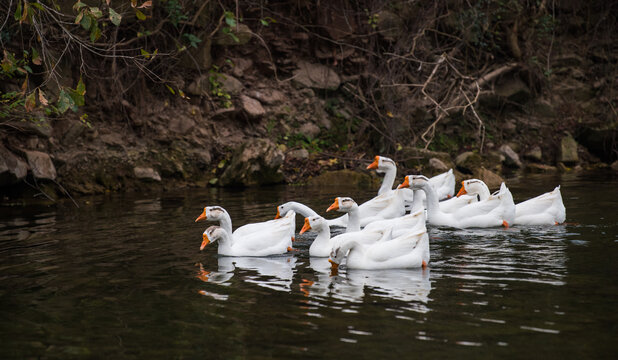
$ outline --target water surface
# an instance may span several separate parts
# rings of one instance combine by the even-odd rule
[[[273,218],[276,205],[291,200],[300,200],[323,214],[335,196],[351,196],[360,202],[370,199],[378,189],[312,188],[293,186],[241,191],[199,189],[148,195],[117,195],[79,199],[79,210],[68,204],[52,207],[0,208],[0,359],[49,358],[317,358],[453,358],[457,357],[608,358],[616,357],[618,280],[618,179],[612,174],[570,174],[559,177],[527,177],[507,181],[517,203],[561,184],[568,225],[481,230],[430,229],[431,261],[428,270],[344,271],[331,277],[327,260],[307,256],[313,233],[297,236],[297,253],[261,258],[218,257],[214,245],[200,252],[201,234],[208,224],[193,222],[205,205],[221,205],[231,213],[234,226]],[[297,218],[297,232],[303,219]]]

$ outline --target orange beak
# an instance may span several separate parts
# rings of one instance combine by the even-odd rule
[[[398,186],[398,189],[404,188],[408,188],[410,185],[409,186],[409,181],[408,176],[405,176],[404,181],[403,183]]]
[[[299,234],[302,234],[307,231],[311,229],[311,227],[308,218],[305,218],[304,223],[304,225],[301,230]]]
[[[330,205],[330,207],[326,210],[327,212],[331,210],[339,210],[339,206],[338,202],[339,204],[338,198],[335,198],[335,199],[334,203]]]
[[[369,165],[368,165],[366,169],[376,169],[378,168],[379,160],[379,156],[376,156],[373,162]]]
[[[197,222],[201,220],[205,220],[206,218],[206,210],[204,209],[203,213],[199,216],[196,218],[195,222]]]
[[[275,218],[276,219],[277,219],[281,218],[278,206],[277,208],[277,212]]]
[[[331,275],[337,275],[338,271],[339,264],[335,263],[334,261],[329,258],[328,260],[331,264]]]
[[[203,234],[203,241],[201,245],[200,250],[201,251],[211,242],[206,234]]]
[[[462,181],[462,186],[456,196],[459,197],[462,195],[467,194],[467,192],[465,188],[464,181]]]

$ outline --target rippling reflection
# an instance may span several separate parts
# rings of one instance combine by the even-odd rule
[[[432,269],[438,269],[438,277],[443,276],[456,277],[475,280],[510,281],[534,282],[555,285],[564,285],[564,278],[567,273],[566,269],[567,257],[566,250],[568,245],[564,240],[566,231],[564,226],[554,226],[546,228],[512,228],[507,230],[499,229],[448,230],[436,228],[430,229],[430,241],[437,245],[439,254],[432,256]]]
[[[261,257],[238,257],[218,256],[218,269],[214,272],[206,271],[201,263],[197,277],[202,281],[224,285],[230,285],[229,281],[236,273],[244,282],[255,284],[259,286],[279,291],[290,292],[295,268],[297,260],[293,255],[282,255],[284,256]]]

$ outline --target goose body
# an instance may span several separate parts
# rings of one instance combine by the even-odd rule
[[[354,239],[348,239],[337,244],[333,249],[329,259],[334,270],[338,267],[344,257],[347,257],[346,263],[347,269],[358,269],[375,270],[401,268],[416,268],[425,267],[429,261],[429,242],[427,232],[423,229],[422,231],[405,235],[392,239],[388,239],[383,238],[377,242],[369,244],[363,244]]]
[[[560,186],[557,186],[553,191],[542,194],[538,196],[519,203],[515,205],[515,216],[513,222],[514,225],[551,225],[563,223],[566,218],[566,210],[561,195]],[[479,196],[481,200],[489,197],[489,191],[485,183],[480,180],[474,179],[462,182],[462,189],[460,193],[475,195]]]
[[[427,212],[428,222],[433,225],[460,228],[478,227],[483,228],[488,227],[503,226],[507,227],[512,224],[515,216],[515,208],[511,193],[503,182],[500,191],[483,201],[476,202],[463,207],[452,213],[446,213],[441,210],[438,201],[438,197],[434,189],[430,186],[427,178],[423,176],[410,175],[405,178],[404,183],[399,186],[404,187],[409,186],[414,189],[419,189],[424,191],[427,197]]]
[[[561,197],[560,186],[557,186],[553,191],[543,194],[520,203],[516,204],[515,209],[516,209],[514,223],[518,225],[544,225],[559,224],[564,222],[566,218],[566,210]]]
[[[210,226],[203,234],[203,240],[200,251],[211,242],[219,241],[218,252],[221,255],[232,256],[263,256],[286,253],[291,248],[295,227],[295,211],[290,211],[283,217],[279,219],[245,225],[232,232],[231,218],[224,208],[217,206],[205,207],[204,212],[195,221],[205,220],[216,221],[220,221],[220,226]]]

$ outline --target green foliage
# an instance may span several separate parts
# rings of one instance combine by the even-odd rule
[[[178,27],[179,22],[188,20],[187,15],[183,13],[183,7],[178,0],[168,0],[164,2],[164,8],[168,14],[168,17],[171,23],[176,27]]]
[[[240,42],[239,38],[233,33],[233,28],[237,26],[236,18],[234,14],[230,11],[226,11],[225,10],[224,15],[225,22],[227,26],[222,29],[222,32],[227,35],[231,37],[235,42]]]
[[[371,14],[367,8],[364,9],[364,10],[368,20],[367,19],[367,23],[372,29],[376,29],[378,25],[379,19],[379,14]]]
[[[183,34],[184,39],[185,38],[189,41],[189,45],[195,48],[197,48],[197,44],[201,42],[202,40],[196,36],[192,34],[188,33]]]
[[[211,88],[211,94],[217,97],[220,101],[221,105],[225,108],[230,108],[232,105],[231,99],[231,95],[224,90],[220,81],[225,75],[219,72],[220,67],[213,65],[209,72],[209,80]]]

